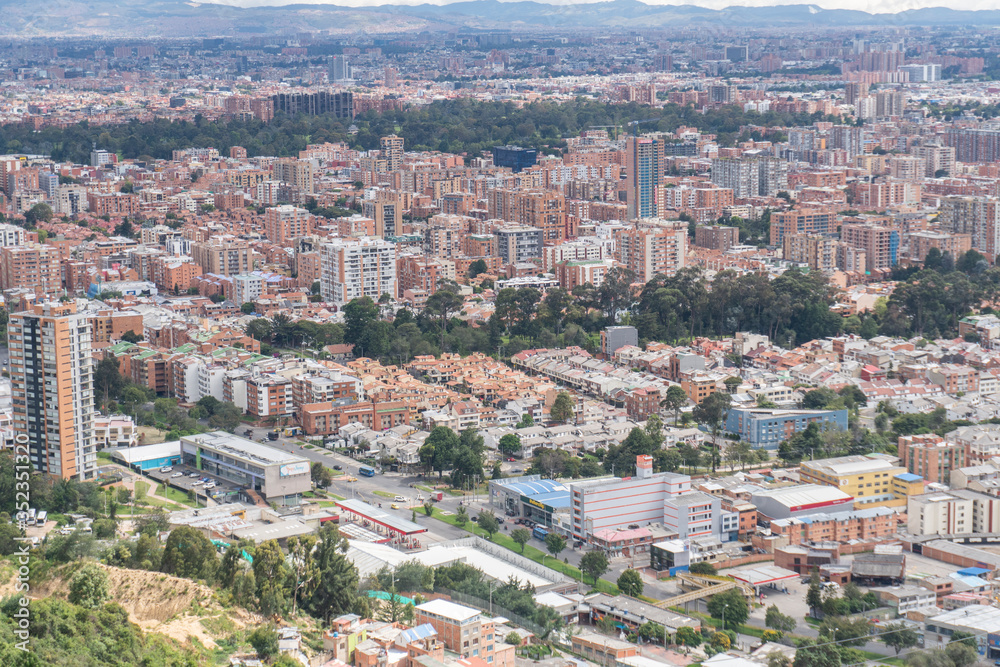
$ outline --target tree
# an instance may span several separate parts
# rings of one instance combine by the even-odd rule
[[[637,597],[642,594],[644,587],[644,583],[638,572],[632,569],[627,569],[622,572],[617,581],[617,585],[621,593],[628,596]]]
[[[478,259],[470,263],[467,274],[469,278],[474,278],[480,274],[487,273],[488,267],[484,259]]]
[[[499,451],[504,454],[510,456],[520,451],[521,445],[520,436],[515,433],[508,433],[500,438],[498,445]]]
[[[549,532],[546,536],[544,541],[547,550],[553,557],[557,557],[566,547],[567,544],[566,537],[560,534],[553,532]]]
[[[737,587],[714,595],[710,599],[707,606],[709,614],[714,618],[724,619],[724,629],[733,626],[739,626],[749,618],[749,607],[743,593]]]
[[[765,626],[782,632],[790,632],[794,631],[797,625],[795,619],[780,612],[776,604],[768,607],[765,616]]]
[[[34,228],[38,222],[48,222],[52,219],[53,213],[52,209],[47,203],[37,203],[24,213],[25,222],[25,226],[29,228]]]
[[[690,574],[707,575],[713,576],[717,574],[717,569],[710,563],[706,561],[702,561],[691,564],[689,567]]]
[[[469,518],[465,506],[461,505],[456,512],[455,517],[455,522],[459,527],[463,527],[467,523]]]
[[[451,468],[454,460],[455,452],[459,443],[459,436],[451,429],[444,426],[439,426],[434,428],[424,442],[419,451],[419,456],[422,464],[438,472],[440,478],[444,471]]]
[[[314,555],[314,560],[318,573],[317,584],[310,597],[303,606],[316,617],[332,618],[351,611],[356,597],[359,579],[356,568],[345,556],[348,546],[347,542],[340,534],[336,526],[329,522],[322,524],[318,533],[319,540]]]
[[[482,510],[477,516],[477,522],[480,528],[486,532],[491,540],[493,535],[499,530],[499,524],[496,517],[493,513]]]
[[[215,572],[217,558],[215,547],[199,530],[186,526],[181,526],[171,531],[167,539],[160,566],[160,570],[164,573],[182,577],[211,580]]]
[[[550,416],[554,421],[567,422],[573,418],[574,414],[574,404],[572,396],[567,392],[559,392],[556,397],[554,402],[550,410]]]
[[[248,315],[254,313],[256,309],[256,305],[251,302],[244,302],[240,308],[241,312]]]
[[[281,614],[288,608],[289,598],[289,571],[281,548],[277,541],[272,539],[259,544],[254,551],[252,564],[254,576],[257,586],[257,594],[258,602],[261,612],[266,615]]]
[[[228,402],[224,402],[215,410],[209,419],[209,425],[216,429],[226,431],[232,433],[240,426],[242,414],[240,410],[233,404]]]
[[[504,638],[504,642],[511,645],[516,646],[521,646],[522,642],[521,636],[517,632],[511,631]]]
[[[125,379],[120,374],[118,362],[111,356],[107,356],[98,363],[94,373],[94,385],[99,395],[103,395],[105,402],[112,400],[116,400],[126,383]]]
[[[422,506],[427,516],[430,517],[433,515],[434,503],[430,501],[425,501]]]
[[[681,413],[681,408],[687,405],[687,395],[679,385],[674,384],[669,386],[666,393],[660,403],[661,407],[674,413],[674,426],[676,426]]]
[[[379,620],[395,623],[400,620],[403,613],[404,605],[394,585],[388,590],[389,598],[380,605]]]
[[[841,667],[841,655],[836,645],[827,642],[821,639],[818,643],[811,640],[802,640],[795,656],[793,667]]]
[[[530,531],[525,528],[517,528],[512,531],[510,536],[513,541],[520,546],[522,555],[526,545],[532,536]]]
[[[683,626],[678,629],[675,638],[677,644],[690,647],[698,647],[702,642],[702,634],[688,626]]]
[[[603,551],[599,550],[592,550],[583,555],[580,562],[580,568],[581,572],[591,577],[594,584],[604,573],[608,571],[609,565],[607,558]]]
[[[811,575],[808,589],[806,595],[806,602],[810,609],[810,615],[815,616],[816,612],[822,605],[822,593],[820,583],[820,577],[818,571],[814,568]]]
[[[734,394],[736,390],[741,386],[742,382],[742,378],[735,376],[731,376],[726,378],[723,382],[726,387],[727,392],[730,394]]]
[[[109,597],[109,589],[107,573],[99,566],[90,562],[74,574],[70,582],[68,600],[72,603],[91,609],[98,609]]]
[[[852,618],[843,616],[828,616],[823,621],[819,630],[820,636],[828,637],[843,646],[862,646],[866,644],[870,635],[870,621],[865,617]]]
[[[332,483],[333,479],[331,471],[319,462],[313,462],[310,467],[311,478],[316,487],[327,487]]]
[[[718,433],[725,419],[731,405],[731,397],[727,394],[716,392],[707,397],[693,410],[693,418],[700,423],[707,425],[711,429],[713,444],[712,469],[715,473],[717,461],[719,457]]]
[[[916,646],[919,640],[918,634],[912,629],[904,623],[893,623],[888,625],[883,629],[882,640],[889,647],[894,649],[897,658],[902,650]]]
[[[458,286],[452,283],[443,285],[427,298],[424,311],[428,316],[439,318],[440,338],[440,347],[444,351],[448,321],[453,313],[461,309],[464,300],[458,293]]]
[[[263,660],[269,660],[278,653],[279,649],[278,635],[274,627],[270,625],[259,626],[252,631],[248,637],[247,640],[259,657]]]

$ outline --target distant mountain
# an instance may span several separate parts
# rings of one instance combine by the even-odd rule
[[[0,34],[11,36],[76,35],[98,35],[123,38],[232,36],[250,33],[278,34],[287,30],[323,30],[346,34],[371,31],[383,33],[464,29],[507,29],[522,30],[580,28],[735,27],[842,27],[879,25],[950,26],[968,25],[980,27],[1000,25],[1000,10],[964,11],[941,7],[911,10],[893,14],[875,14],[853,10],[828,10],[812,5],[787,5],[768,7],[730,7],[718,10],[690,5],[649,5],[633,0],[615,0],[587,4],[555,5],[529,1],[472,0],[442,5],[386,5],[367,7],[347,7],[330,4],[294,4],[278,6],[238,6],[234,3],[265,3],[285,0],[219,0],[203,3],[175,0],[54,0],[37,5],[18,0],[0,0]]]

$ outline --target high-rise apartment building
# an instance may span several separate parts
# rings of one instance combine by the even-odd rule
[[[955,159],[960,162],[971,163],[977,163],[994,162],[1000,159],[1000,130],[992,129],[956,128],[952,127],[947,129],[945,133],[945,141],[946,145],[955,149]]]
[[[695,228],[695,239],[694,244],[699,247],[723,251],[728,250],[731,246],[739,245],[739,228],[735,227],[718,225],[702,225]]]
[[[382,156],[386,161],[387,171],[393,172],[398,170],[402,164],[404,149],[404,139],[395,135],[392,135],[380,138],[380,144]]]
[[[911,149],[912,155],[923,160],[925,170],[923,176],[930,177],[936,177],[942,175],[949,175],[954,171],[956,151],[954,147],[949,146],[927,145],[915,146]]]
[[[686,229],[679,227],[646,227],[615,230],[616,261],[635,272],[637,282],[647,282],[658,274],[672,275],[685,266],[688,239]]]
[[[211,273],[226,276],[232,276],[249,272],[253,269],[252,252],[247,242],[230,238],[226,239],[218,238],[198,243],[192,244],[192,256],[195,262],[200,265],[204,273]]]
[[[282,205],[266,209],[264,219],[265,234],[272,243],[279,244],[284,244],[311,233],[311,225],[312,215],[305,209],[289,205]]]
[[[907,102],[906,94],[901,90],[880,90],[875,94],[876,116],[878,117],[901,116],[905,110]]]
[[[314,192],[312,163],[306,160],[284,159],[279,159],[274,163],[273,174],[275,179],[293,186],[303,193],[310,194]]]
[[[786,234],[783,240],[783,258],[789,261],[807,264],[811,269],[821,271],[836,269],[838,256],[837,250],[838,242],[833,237],[811,234]]]
[[[505,265],[520,263],[532,259],[541,257],[542,251],[542,232],[540,228],[517,225],[496,229],[495,235],[497,240],[497,254]]]
[[[658,197],[663,176],[663,142],[657,139],[644,137],[628,137],[626,147],[627,192],[626,197],[629,219],[659,217]]]
[[[841,241],[851,246],[865,249],[869,269],[887,269],[896,265],[898,259],[899,241],[899,231],[874,224],[866,224],[846,223],[841,226]]]
[[[13,245],[0,248],[0,289],[24,288],[33,289],[44,294],[56,294],[61,288],[61,276],[58,250],[55,247],[33,243],[24,245]]]
[[[836,230],[836,216],[834,212],[821,209],[800,209],[772,214],[771,219],[769,245],[778,246],[782,245],[786,235],[793,234],[829,234]]]
[[[339,82],[348,81],[353,78],[353,73],[352,68],[346,56],[333,56],[330,58],[329,73],[329,80],[332,82]]]
[[[275,112],[282,112],[292,116],[302,113],[308,115],[319,115],[330,114],[337,118],[354,118],[354,101],[352,92],[338,92],[320,91],[312,93],[279,93],[272,96]]]
[[[779,191],[788,189],[787,172],[789,163],[779,158],[754,156],[738,158],[721,158],[712,160],[711,177],[713,183],[723,188],[731,188],[736,199],[760,196],[775,196]]]
[[[566,196],[556,192],[539,190],[518,190],[496,189],[488,192],[488,217],[519,225],[539,228],[542,232],[542,244],[547,245],[559,244],[566,239]]]
[[[995,258],[1000,251],[1000,200],[990,197],[945,196],[940,201],[939,208],[940,224],[943,229],[956,234],[970,234],[972,238],[971,246],[988,257]]]
[[[364,237],[355,239],[335,239],[321,246],[321,293],[324,300],[341,307],[356,298],[367,296],[376,301],[384,294],[397,295],[396,250],[393,243],[374,237]]]
[[[365,200],[362,204],[362,210],[364,217],[375,220],[375,235],[382,238],[396,236],[402,234],[402,204],[397,200]]]
[[[28,455],[33,467],[40,472],[59,478],[93,479],[97,469],[96,443],[94,439],[94,389],[91,323],[86,313],[77,313],[74,303],[52,303],[35,305],[31,310],[12,314],[8,325],[14,432],[27,437]]]

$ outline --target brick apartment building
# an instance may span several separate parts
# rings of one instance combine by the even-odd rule
[[[918,434],[898,437],[898,452],[902,465],[911,473],[922,476],[927,482],[950,484],[951,472],[970,465],[968,453],[964,445],[948,441],[935,434]]]
[[[307,435],[327,435],[336,434],[340,428],[351,423],[360,423],[372,430],[379,431],[411,422],[409,405],[404,401],[387,401],[345,402],[341,400],[304,404],[299,407],[300,426]]]
[[[480,658],[490,665],[497,667],[514,667],[514,647],[501,642],[502,638],[496,636],[494,621],[483,616],[480,611],[446,600],[438,599],[416,606],[415,611],[415,621],[416,625],[425,624],[432,625],[446,648],[465,657]]]

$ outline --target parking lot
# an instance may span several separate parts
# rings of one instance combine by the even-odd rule
[[[168,472],[163,472],[159,469],[150,470],[145,473],[149,478],[166,485],[179,489],[185,493],[193,491],[197,497],[202,498],[210,497],[216,499],[226,495],[236,493],[241,487],[233,482],[186,465],[176,465]],[[214,484],[212,488],[205,489],[210,484]]]

